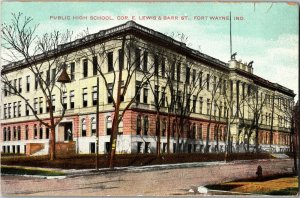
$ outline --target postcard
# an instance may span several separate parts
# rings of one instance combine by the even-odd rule
[[[232,196],[299,195],[299,102],[298,98],[299,42],[299,7],[297,3],[281,2],[240,2],[90,2],[74,1],[64,2],[50,1],[42,2],[4,1],[1,5],[1,139],[1,196],[212,196],[217,195]]]

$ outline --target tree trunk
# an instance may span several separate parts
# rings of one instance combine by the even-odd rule
[[[156,151],[157,157],[160,157],[160,144],[161,146],[160,137],[160,117],[158,112],[157,111],[156,120],[156,127],[157,143],[157,147]]]
[[[210,121],[207,128],[206,144],[205,149],[205,153],[208,153],[209,151],[209,145],[210,131]]]
[[[167,135],[167,153],[170,154],[170,131],[171,125],[170,120],[171,122],[170,117],[170,113],[168,113],[168,120]]]
[[[50,153],[50,159],[51,161],[55,159],[56,158],[55,151],[55,128],[53,127],[50,128],[51,132],[50,146],[49,151],[50,149],[49,155]]]

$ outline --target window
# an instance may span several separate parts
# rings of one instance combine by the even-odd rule
[[[54,69],[56,68],[52,69],[52,80],[51,78],[52,84],[55,84],[56,79],[55,81],[56,73],[56,69]]]
[[[201,70],[199,73],[199,88],[202,89],[202,78],[203,72]]]
[[[107,93],[107,97],[108,103],[112,103],[113,101],[113,83],[109,83],[107,89],[108,87]]]
[[[123,119],[121,119],[120,123],[119,121],[118,130],[118,134],[121,135],[123,134]]]
[[[29,116],[29,108],[27,102],[28,104],[28,99],[25,106],[25,115],[28,116]]]
[[[91,120],[91,126],[92,132],[91,130],[92,134],[90,135],[94,136],[92,135],[96,135],[96,120],[97,119],[93,118]]]
[[[207,76],[206,80],[207,82],[206,81],[207,86],[207,90],[209,90],[210,84],[209,80],[210,82],[210,75],[208,73]]]
[[[39,139],[43,139],[43,128],[40,124],[39,131]]]
[[[4,96],[7,96],[8,95],[7,84],[4,84]]]
[[[97,56],[93,57],[93,74],[94,76],[97,75],[97,69],[98,65]]]
[[[186,99],[187,97],[186,102],[186,107],[188,113],[190,111],[190,109],[191,95],[189,94],[187,94],[187,95]]]
[[[92,90],[93,88],[92,96],[93,106],[96,106],[97,104],[97,86],[93,86]]]
[[[87,59],[84,59],[83,62],[83,76],[85,79],[88,75],[88,63]]]
[[[46,139],[49,139],[49,133],[50,135],[49,129],[50,128],[46,128]]]
[[[202,114],[203,112],[203,97],[200,97],[200,102],[199,109],[199,113]]]
[[[176,123],[174,120],[172,126],[172,131],[171,136],[174,137],[176,132]]]
[[[7,130],[8,136],[7,140],[9,141],[12,140],[11,137],[11,131],[9,126]]]
[[[108,68],[108,72],[110,72],[114,70],[113,63],[113,52],[109,52],[108,54],[107,52],[107,58]]]
[[[162,132],[162,136],[166,136],[166,119],[163,119],[162,124],[162,130],[161,128]]]
[[[194,139],[195,139],[196,135],[196,125],[197,124],[193,123],[192,128],[192,133],[191,138]]]
[[[158,104],[159,98],[159,87],[160,86],[156,85],[155,84],[154,93],[155,104]]]
[[[150,146],[150,142],[145,142],[145,153],[151,153]]]
[[[14,102],[13,105],[13,117],[17,117],[17,102]]]
[[[87,96],[87,88],[83,88],[83,94],[82,92],[83,100],[83,107],[87,107],[88,106],[88,102],[87,99],[88,101]]]
[[[164,76],[165,78],[165,58],[162,58],[161,74],[163,78]],[[175,72],[174,71],[174,73],[175,73]]]
[[[139,135],[141,131],[141,116],[139,115],[138,114],[137,119],[136,126],[137,124],[136,129],[136,134]]]
[[[19,90],[18,91],[20,94],[22,91],[22,78],[19,78],[18,85]]]
[[[141,50],[138,48],[136,48],[135,51],[135,57],[136,61],[135,59],[136,63],[136,69],[140,70],[141,69],[140,65],[141,67],[141,60],[140,62],[141,56]]]
[[[6,141],[7,139],[7,134],[6,127],[4,127],[3,130],[3,141]]]
[[[162,87],[161,98],[161,106],[164,107],[165,107],[165,103],[166,99],[165,94],[165,87]]]
[[[25,140],[28,140],[29,135],[28,132],[28,125],[26,125],[25,128]]]
[[[48,86],[50,83],[50,70],[47,70],[46,73],[46,82]]]
[[[74,102],[74,90],[71,90],[70,93],[70,109],[74,109],[74,105],[75,107]]]
[[[181,71],[181,65],[179,62],[177,65],[177,81],[180,81]]]
[[[143,128],[144,135],[147,135],[148,133],[149,123],[148,116],[144,116],[144,121],[143,126],[144,130]]]
[[[7,104],[2,105],[4,106],[4,119],[8,118],[7,117]]]
[[[207,99],[207,113],[209,116],[210,112],[210,99]]]
[[[67,93],[68,92],[64,91],[62,97],[62,105],[65,110],[67,109]]]
[[[13,140],[17,140],[17,130],[15,126],[13,128]]]
[[[143,146],[142,148],[143,142],[137,142],[137,153],[142,153],[143,151]]]
[[[192,112],[195,113],[196,111],[196,104],[197,98],[194,94],[193,99],[193,103]]]
[[[70,74],[71,80],[75,80],[75,64],[73,61],[70,65],[70,70],[71,76]]]
[[[40,97],[39,100],[39,113],[42,114],[43,112],[43,97]]]
[[[118,50],[119,58],[119,70],[123,70],[124,66],[124,54],[122,49],[120,49]]]
[[[21,117],[21,101],[18,101],[18,117]]]
[[[8,103],[8,118],[11,118],[11,103]]]
[[[154,57],[154,73],[157,77],[158,76],[159,64],[158,56],[156,54]]]
[[[86,120],[84,119],[82,119],[82,123],[81,126],[82,124],[81,131],[81,136],[84,137],[86,136]]]
[[[201,123],[198,128],[198,134],[197,134],[199,139],[202,140],[202,129],[203,125]]]
[[[34,139],[37,139],[38,134],[37,129],[37,125],[35,123],[34,128]]]
[[[30,76],[27,76],[26,79],[26,91],[29,92],[30,90]]]
[[[190,67],[187,66],[186,69],[186,83],[189,83],[190,81]]]
[[[52,109],[54,113],[55,111],[55,95],[52,95]]]
[[[36,90],[38,87],[38,77],[39,79],[38,74],[35,74],[35,86],[34,86]]]
[[[217,88],[216,81],[217,83],[217,78],[218,77],[214,76],[213,81],[213,90],[216,91],[216,86]]]
[[[143,98],[143,103],[146,103],[144,104],[148,103],[148,88],[144,88],[144,90],[143,95],[144,93]]]
[[[141,89],[140,91],[141,87],[141,82],[140,81],[136,81],[136,88],[135,92],[136,98],[136,103],[139,104],[140,102],[140,93]]]
[[[196,71],[197,70],[193,69],[192,78],[192,83],[195,84],[196,80]]]
[[[18,89],[17,88],[17,79],[14,79],[14,87],[13,92],[16,93]]]
[[[106,133],[107,135],[111,135],[112,131],[112,120],[111,116],[108,116],[106,119]]]
[[[216,116],[217,108],[217,103],[218,102],[214,101],[214,116]]]
[[[176,62],[174,61],[171,66],[171,79],[174,80],[175,80],[175,66]]]
[[[143,64],[143,71],[146,72],[148,71],[148,52],[146,51],[144,51]]]
[[[38,113],[37,110],[38,106],[37,108],[38,104],[38,98],[34,98],[34,106],[33,104],[34,108],[34,113],[37,114]]]

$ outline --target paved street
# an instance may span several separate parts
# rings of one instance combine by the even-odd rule
[[[234,180],[240,178],[251,177],[255,176],[257,166],[261,165],[263,169],[263,174],[267,174],[291,172],[293,161],[289,159],[287,160],[277,159],[275,160],[246,161],[235,163],[220,163],[208,164],[204,166],[192,167],[173,167],[172,169],[152,170],[147,170],[133,169],[114,172],[103,172],[95,174],[84,175],[80,174],[74,174],[64,179],[47,179],[18,176],[2,176],[1,181],[2,195],[21,196],[80,196],[95,196],[118,195],[129,195],[133,196],[142,195],[180,195],[187,194],[190,188],[210,184]]]

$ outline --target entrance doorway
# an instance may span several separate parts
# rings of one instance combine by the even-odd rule
[[[58,141],[62,142],[63,141],[73,141],[73,127],[72,122],[66,122],[64,123],[60,123],[58,133]]]

